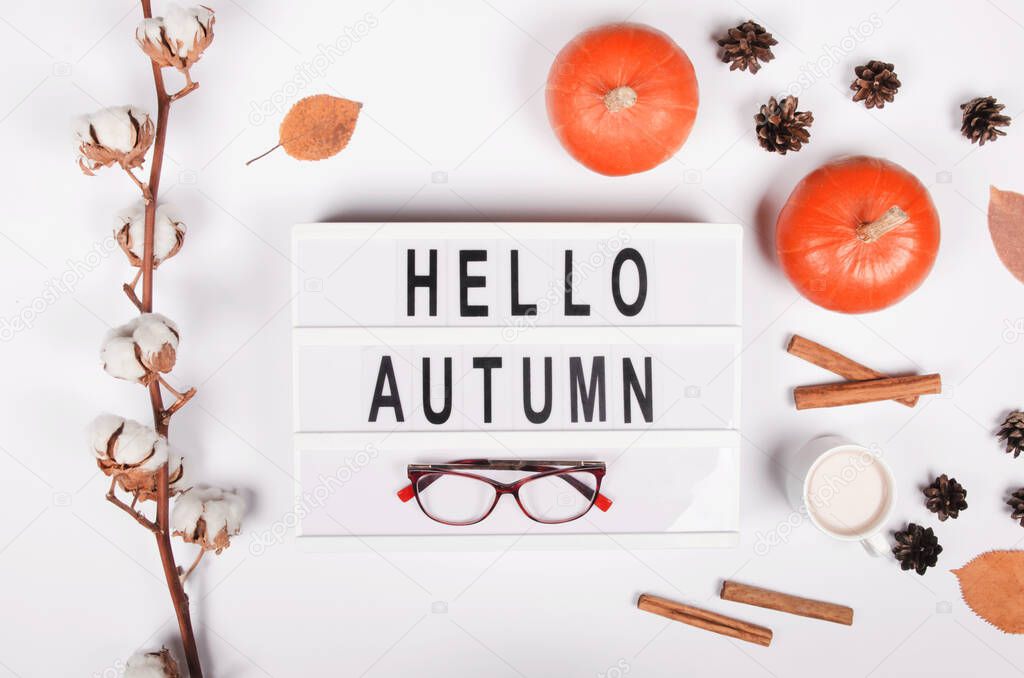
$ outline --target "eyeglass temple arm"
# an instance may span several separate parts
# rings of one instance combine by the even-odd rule
[[[595,506],[603,512],[609,510],[613,502],[607,497],[599,492],[595,498],[593,489],[571,476],[562,474],[556,476],[565,481],[587,499],[593,501]],[[399,499],[404,503],[412,499],[416,495],[412,483],[401,489],[397,494]],[[540,472],[553,470],[559,467],[526,464],[516,465],[516,470],[535,471]],[[470,465],[481,464],[481,468],[488,460],[480,460],[471,459],[467,460],[459,460],[449,463]],[[426,489],[438,479],[440,478],[441,474],[421,480],[421,491]]]

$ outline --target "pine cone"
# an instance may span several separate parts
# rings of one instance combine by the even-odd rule
[[[892,102],[897,91],[901,84],[894,70],[893,64],[872,60],[866,64],[855,68],[856,79],[852,82],[850,89],[854,91],[853,102],[864,101],[866,108],[883,108],[886,102]]]
[[[1005,450],[1007,454],[1012,453],[1016,459],[1024,449],[1024,412],[1020,411],[1013,411],[1007,417],[997,435],[998,439],[1005,442],[1006,445]]]
[[[789,151],[799,151],[803,144],[809,141],[810,134],[806,128],[813,123],[813,113],[797,111],[798,99],[793,96],[786,96],[780,103],[772,96],[767,104],[761,106],[760,111],[755,117],[755,128],[760,145],[766,150],[784,155]]]
[[[986,141],[994,141],[1000,136],[1005,136],[1006,132],[997,128],[1007,126],[1011,123],[1011,118],[1000,113],[1006,106],[998,103],[994,97],[979,97],[961,105],[963,111],[962,134],[972,142],[983,146]]]
[[[1010,517],[1015,520],[1020,520],[1021,527],[1024,527],[1024,487],[1013,492],[1010,499],[1006,503],[1014,509]]]
[[[968,507],[966,500],[966,490],[954,478],[950,479],[945,473],[936,478],[934,482],[923,491],[927,499],[926,505],[929,510],[937,514],[940,521],[944,521],[948,518],[956,519],[961,511]]]
[[[730,70],[747,70],[754,75],[761,67],[760,62],[767,62],[775,58],[770,46],[778,44],[776,39],[756,22],[748,20],[735,27],[728,30],[726,36],[717,40],[717,44],[723,48],[720,52],[720,59],[725,63],[730,63]]]
[[[942,552],[942,548],[934,534],[932,528],[925,528],[914,523],[909,523],[904,531],[896,531],[895,536],[896,544],[893,549],[893,554],[900,563],[902,570],[914,570],[920,575],[925,574],[927,568],[936,565],[938,554]]]

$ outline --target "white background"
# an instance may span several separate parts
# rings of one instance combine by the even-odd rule
[[[1003,455],[991,434],[1008,407],[1020,407],[1022,333],[1003,331],[1024,315],[1024,288],[999,265],[985,228],[988,185],[1024,190],[1019,119],[1004,139],[978,150],[958,136],[959,103],[977,95],[996,94],[1014,117],[1024,113],[1018,68],[1024,10],[1012,2],[810,2],[540,1],[244,3],[217,3],[217,39],[194,72],[203,87],[173,109],[162,195],[178,205],[190,228],[185,249],[159,272],[156,306],[179,322],[184,334],[175,382],[199,387],[199,395],[175,420],[171,438],[196,477],[241,488],[252,500],[244,533],[190,583],[194,617],[209,676],[394,675],[582,676],[758,675],[1013,675],[1024,665],[1024,645],[979,621],[961,601],[951,569],[988,549],[1014,547],[1024,535],[1002,505],[1007,491],[1024,483],[1024,461]],[[737,221],[746,227],[742,546],[724,551],[630,552],[611,542],[600,552],[309,553],[287,532],[279,542],[265,536],[290,520],[293,487],[289,395],[290,224],[301,222],[389,219]],[[81,429],[101,409],[145,418],[144,393],[101,373],[96,352],[104,331],[133,313],[118,287],[131,275],[120,255],[111,255],[93,270],[79,269],[75,290],[44,303],[32,326],[0,346],[0,610],[0,676],[114,675],[112,667],[135,648],[177,642],[152,538],[101,499],[106,485],[88,457]],[[88,179],[76,169],[68,127],[69,116],[106,104],[153,104],[149,67],[132,42],[137,5],[109,2],[4,3],[0,10],[4,83],[0,96],[4,196],[0,226],[1,318],[15,316],[109,233],[113,214],[136,197],[126,178],[110,170]],[[780,273],[771,253],[772,220],[797,179],[832,156],[852,152],[882,155],[907,166],[929,186],[942,218],[943,243],[934,272],[920,291],[896,308],[863,317],[841,317],[802,301]],[[612,179],[593,175],[565,156],[547,126],[542,89],[554,52],[581,29],[626,17],[664,29],[688,51],[701,81],[701,107],[690,141],[675,159],[644,175]],[[830,431],[881,447],[897,473],[901,494],[891,528],[908,519],[934,525],[945,548],[938,567],[921,577],[862,554],[856,545],[831,542],[790,512],[781,492],[786,453],[809,436]],[[948,390],[910,410],[892,403],[838,410],[794,412],[788,390],[829,377],[783,352],[785,339],[797,330],[883,370],[941,371]],[[260,124],[249,116],[254,103],[320,91],[337,92],[366,104],[352,143],[342,155],[320,164],[299,164],[279,152],[246,169],[242,163],[276,142],[278,111]],[[776,639],[770,649],[735,642],[638,612],[632,602],[646,590],[772,626]],[[847,628],[718,601],[715,594],[723,576],[856,607],[856,625]],[[761,101],[793,84],[815,119],[809,147],[781,158],[756,147],[751,119]],[[711,36],[752,15],[780,37],[776,59],[754,77],[717,63]],[[873,57],[895,62],[904,85],[893,105],[872,113],[848,101],[852,67]],[[918,488],[940,471],[954,475],[968,488],[970,507],[959,520],[940,524],[924,508]],[[373,26],[299,93],[287,85],[319,49],[372,19]]]

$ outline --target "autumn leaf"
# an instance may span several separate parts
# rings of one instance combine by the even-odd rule
[[[293,158],[310,161],[326,159],[336,154],[346,147],[354,131],[362,104],[354,101],[325,94],[318,94],[302,99],[292,106],[280,125],[278,145],[261,155],[248,161],[247,165],[281,147]]]
[[[965,601],[977,615],[1006,633],[1024,634],[1024,551],[1012,551],[991,551],[974,558],[963,567],[952,572],[958,577],[962,595]]]
[[[1024,282],[1024,195],[1010,191],[1003,191],[991,185],[988,213],[989,232],[998,255],[1005,267],[1019,280]]]

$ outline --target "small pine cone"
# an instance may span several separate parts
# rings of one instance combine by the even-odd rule
[[[994,97],[978,97],[961,105],[963,115],[961,131],[963,135],[973,143],[983,145],[988,141],[994,141],[1000,136],[1005,136],[1006,132],[997,128],[1007,126],[1011,123],[1011,118],[1000,113],[1005,108],[1005,104],[999,104]]]
[[[1024,412],[1020,411],[1013,411],[1007,417],[1002,425],[1000,430],[997,435],[998,439],[1005,442],[1005,450],[1008,454],[1012,453],[1015,459],[1019,456],[1024,448]]]
[[[940,521],[944,521],[948,518],[956,519],[960,511],[967,509],[966,490],[954,478],[950,479],[945,473],[936,478],[932,484],[923,490],[926,499],[926,505],[929,510],[937,514]]]
[[[900,563],[902,570],[914,570],[920,575],[925,574],[927,568],[936,565],[938,554],[942,553],[942,548],[934,534],[932,528],[925,528],[914,523],[909,523],[904,530],[895,532],[896,544],[893,549],[893,554]]]
[[[761,69],[761,62],[767,62],[775,58],[771,47],[778,44],[777,40],[760,25],[753,21],[748,20],[735,27],[728,30],[726,36],[717,40],[717,44],[722,47],[720,51],[720,58],[723,63],[730,63],[730,70],[748,70],[752,75]]]
[[[886,102],[892,103],[896,93],[901,84],[894,70],[893,64],[875,60],[871,60],[866,64],[855,68],[856,77],[849,88],[854,91],[853,102],[863,101],[867,108],[883,108]]]
[[[793,96],[786,96],[781,103],[771,96],[767,104],[761,106],[760,111],[755,117],[755,127],[759,143],[766,150],[784,155],[789,151],[799,151],[804,143],[808,143],[810,135],[807,129],[813,122],[813,115],[810,111],[802,112],[796,110],[798,99]]]
[[[1006,502],[1013,510],[1011,516],[1012,519],[1019,520],[1022,527],[1024,527],[1024,488],[1020,488],[1012,493],[1011,498]]]

